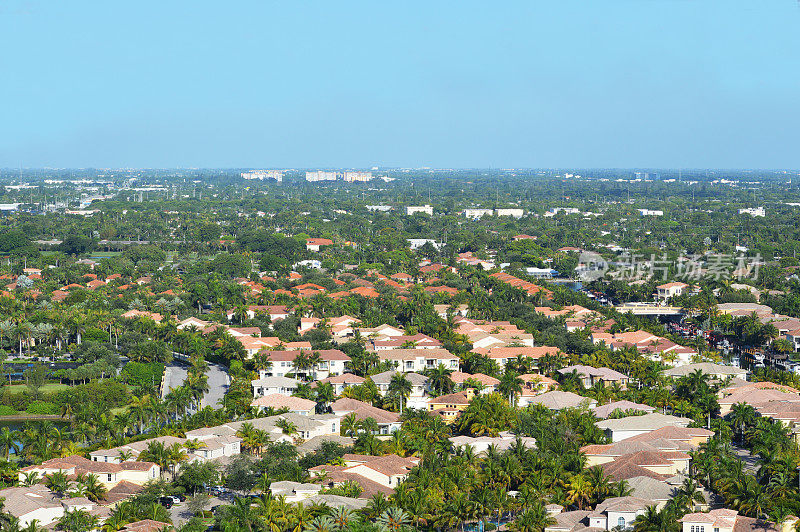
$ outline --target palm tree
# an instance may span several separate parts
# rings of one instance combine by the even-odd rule
[[[98,518],[85,510],[81,509],[75,510],[67,510],[58,521],[57,528],[69,532],[87,532],[98,527]]]
[[[359,516],[352,510],[342,507],[336,507],[331,509],[330,516],[337,530],[343,531],[349,529],[351,525],[358,523],[360,520]]]
[[[254,509],[250,498],[237,497],[231,506],[226,507],[226,521],[236,523],[239,527],[251,532],[255,528],[260,529],[263,521],[262,518]]]
[[[543,532],[545,528],[556,523],[556,520],[548,514],[543,504],[539,500],[533,505],[525,508],[523,512],[517,516],[515,520],[509,524],[508,528],[514,532]]]
[[[390,507],[383,512],[376,520],[376,522],[380,527],[389,532],[400,532],[403,528],[409,524],[410,520],[407,514],[402,510],[396,507]]]
[[[357,415],[353,411],[344,417],[341,422],[340,430],[342,435],[346,436],[353,437],[357,436],[360,425]]]
[[[143,461],[149,461],[159,465],[162,475],[170,467],[170,458],[167,449],[162,441],[150,441],[145,449],[140,454],[139,459]]]
[[[283,434],[290,436],[297,434],[298,430],[295,424],[282,417],[275,421],[276,426],[281,429]]]
[[[400,413],[402,415],[404,403],[411,394],[413,387],[411,382],[403,373],[397,372],[392,377],[388,387],[388,393],[396,396],[399,399]]]
[[[68,491],[70,482],[65,472],[61,471],[57,471],[44,476],[44,482],[45,486],[59,497],[61,497]]]
[[[188,459],[188,455],[185,450],[183,444],[176,442],[166,449],[166,453],[173,481],[175,480],[177,470],[181,463]]]
[[[452,392],[455,386],[452,380],[452,375],[453,371],[440,363],[435,369],[429,369],[424,372],[428,379],[428,386],[438,395],[444,395]]]
[[[676,532],[680,530],[676,517],[667,509],[660,511],[659,511],[655,505],[646,508],[645,513],[638,516],[633,522],[634,532]]]
[[[20,451],[20,447],[17,441],[19,436],[14,432],[12,432],[7,426],[0,429],[0,451],[2,451],[4,460],[8,461],[10,453],[13,451],[15,455],[18,455]]]
[[[582,475],[578,474],[573,476],[569,481],[568,486],[568,492],[569,502],[577,506],[582,511],[591,498],[592,492],[592,487],[588,480]]]
[[[693,479],[686,477],[677,491],[672,502],[678,507],[687,511],[692,511],[695,503],[704,504],[706,501],[704,495],[699,489],[699,487]]]
[[[21,482],[22,485],[28,487],[33,486],[39,483],[41,479],[40,478],[40,474],[35,471],[23,473],[23,478]]]
[[[317,404],[316,409],[318,413],[324,413],[328,410],[328,405],[335,400],[335,392],[333,386],[330,382],[320,382],[315,389],[314,399]]]
[[[755,409],[750,405],[744,402],[740,402],[733,405],[730,412],[730,420],[733,425],[739,429],[740,443],[744,437],[744,430],[745,426],[754,423],[757,416]]]
[[[82,484],[85,495],[90,501],[97,502],[104,498],[107,492],[105,485],[100,482],[99,478],[96,474],[90,473],[84,478]]]
[[[129,409],[129,411],[132,421],[138,424],[138,432],[140,433],[144,432],[144,425],[150,420],[151,414],[152,403],[149,395],[144,395],[141,397],[136,397],[132,398]]]
[[[523,381],[515,371],[504,371],[497,389],[508,398],[509,403],[513,408],[516,404],[516,396],[522,392]]]

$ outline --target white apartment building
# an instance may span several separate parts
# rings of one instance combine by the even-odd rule
[[[318,171],[307,171],[305,174],[306,181],[310,182],[327,181],[336,181],[338,173],[334,171],[324,171],[320,170]]]
[[[255,170],[248,172],[243,172],[240,174],[243,179],[250,180],[258,180],[273,179],[278,182],[282,182],[284,175],[284,171],[278,170]]]
[[[407,215],[411,216],[417,213],[421,213],[426,214],[432,216],[433,214],[433,207],[427,204],[422,206],[407,206],[406,211]]]
[[[744,208],[738,210],[738,214],[748,214],[754,217],[765,217],[765,207],[758,207],[756,208]]]
[[[518,219],[524,217],[524,210],[516,208],[503,208],[496,210],[496,214],[499,218],[499,216],[509,216]]]
[[[476,220],[481,218],[485,216],[492,216],[494,212],[493,209],[484,209],[476,208],[474,209],[465,209],[464,212],[466,218]]]
[[[372,172],[356,171],[346,171],[343,176],[345,182],[367,182],[373,179]]]
[[[663,216],[664,213],[663,210],[637,209],[642,216]]]

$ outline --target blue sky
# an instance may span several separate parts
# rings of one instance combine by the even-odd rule
[[[0,12],[0,167],[361,167],[365,166],[502,167],[657,167],[800,168],[800,6],[796,0],[720,0],[384,1],[361,2],[341,0],[99,2],[26,0],[2,0]]]

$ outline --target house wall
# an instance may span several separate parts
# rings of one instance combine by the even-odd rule
[[[20,525],[24,527],[30,524],[33,520],[37,520],[40,525],[47,525],[61,518],[64,514],[64,508],[60,506],[56,507],[50,508],[39,508],[18,517],[20,521]]]

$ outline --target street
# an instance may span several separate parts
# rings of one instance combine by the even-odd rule
[[[204,396],[201,402],[201,407],[210,406],[214,408],[219,408],[219,402],[225,394],[229,385],[229,376],[226,370],[223,366],[209,362],[209,368],[207,372],[209,390]],[[164,389],[162,391],[162,397],[168,393],[170,389],[180,387],[187,378],[187,366],[179,363],[173,363],[167,366]]]

